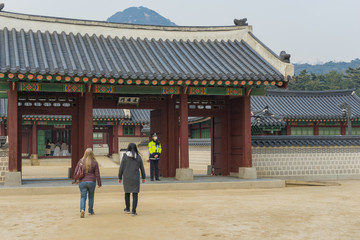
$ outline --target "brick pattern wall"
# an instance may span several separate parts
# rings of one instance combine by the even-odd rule
[[[8,170],[8,149],[0,149],[0,183],[4,183],[5,178],[5,174]]]
[[[257,170],[258,178],[272,178],[304,180],[312,181],[350,179],[360,179],[360,146],[329,146],[325,147],[252,147],[252,157],[253,165]]]

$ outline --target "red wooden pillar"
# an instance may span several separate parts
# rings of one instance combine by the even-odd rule
[[[81,96],[80,97],[78,106],[79,108],[78,112],[79,116],[79,123],[78,127],[79,137],[79,152],[81,156],[84,152],[86,148],[93,148],[93,101],[91,89],[87,88],[88,90]]]
[[[84,150],[87,148],[93,148],[93,95],[91,91],[87,91],[84,96],[85,97],[84,116],[84,130],[85,128],[84,135]]]
[[[189,168],[189,162],[188,133],[188,98],[187,94],[183,91],[180,96],[180,168]]]
[[[226,150],[231,151],[231,156],[228,157],[231,158],[230,172],[238,173],[239,167],[244,168],[252,168],[251,143],[251,126],[250,103],[250,96],[243,96],[238,98],[231,100],[231,106],[228,112],[230,112],[230,122],[228,132],[228,136],[229,144],[231,148]],[[226,152],[222,152],[222,154],[227,156]],[[227,172],[224,173],[227,174]]]
[[[221,150],[222,154],[221,167],[221,174],[225,176],[227,176],[230,174],[231,162],[233,155],[232,148],[235,148],[236,146],[232,140],[232,135],[234,132],[233,126],[237,124],[232,121],[234,118],[232,117],[232,113],[229,99],[227,99],[225,103],[225,112],[222,116],[221,121]]]
[[[79,130],[78,132],[79,126],[79,115],[78,111],[76,111],[75,111],[72,116],[72,120],[71,139],[71,176],[73,176],[74,171],[77,164],[80,158],[79,151]],[[77,110],[78,107],[76,107],[76,110]]]
[[[5,124],[3,119],[0,126],[0,136],[6,136],[5,129]]]
[[[139,125],[135,125],[134,128],[134,134],[136,137],[140,137],[141,135],[141,126]]]
[[[72,155],[72,175],[78,162],[83,155],[86,148],[93,148],[93,113],[92,115],[93,108],[93,104],[92,93],[88,87],[87,90],[82,96],[78,96],[78,103],[76,108],[72,115],[72,149],[71,147],[72,152],[71,157]]]
[[[83,145],[84,141],[84,132],[85,128],[84,123],[84,113],[85,115],[84,107],[85,103],[84,96],[80,96],[82,97],[79,97],[78,112],[77,110],[78,116],[77,124],[78,140],[78,146],[79,156],[81,157],[85,150]]]
[[[19,171],[20,167],[19,165],[18,167],[18,154],[19,150],[21,153],[21,147],[20,149],[18,148],[19,138],[18,117],[18,95],[16,83],[14,83],[10,85],[10,90],[8,90],[8,95],[7,118],[8,135],[9,149],[9,163],[8,168],[9,172],[14,172]]]
[[[347,122],[343,122],[341,125],[341,135],[344,135],[342,136],[346,135],[346,126],[347,128],[346,123]]]
[[[161,109],[161,141],[162,149],[161,160],[159,164],[159,170],[160,176],[167,177],[169,177],[169,147],[168,128],[168,111],[167,104],[165,104]]]
[[[241,106],[241,120],[240,122],[243,134],[241,135],[242,149],[242,153],[241,166],[239,167],[252,167],[251,140],[251,124],[250,95],[248,96],[246,95],[242,97]]]
[[[180,167],[179,166],[178,159],[178,152],[177,150],[179,145],[178,140],[178,120],[179,118],[175,110],[175,99],[168,96],[167,105],[168,110],[167,111],[168,131],[167,129],[168,141],[168,173],[169,177],[175,177],[176,173],[176,168]]]
[[[319,127],[318,123],[314,123],[314,135],[317,135],[315,136],[319,135]]]
[[[124,130],[123,125],[118,125],[118,135],[119,137],[123,137],[124,135]]]
[[[288,123],[286,127],[286,135],[291,135],[291,123]]]
[[[35,120],[32,127],[31,140],[31,154],[38,154],[37,151],[37,128]]]
[[[21,115],[18,110],[18,119],[17,124],[18,132],[17,130],[18,135],[17,150],[17,171],[22,171],[22,115]]]
[[[109,141],[108,145],[109,151],[109,156],[113,156],[111,155],[114,153],[113,149],[114,151],[113,146],[114,146],[113,142],[114,144],[114,139],[113,130],[114,129],[110,128],[106,131],[108,131],[109,137]]]
[[[115,123],[113,126],[113,152],[111,152],[117,154],[119,153],[119,149],[118,134],[118,127],[119,129],[118,123]]]

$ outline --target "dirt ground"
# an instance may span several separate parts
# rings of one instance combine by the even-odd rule
[[[79,216],[79,194],[23,196],[0,196],[0,240],[12,239],[125,239],[278,239],[294,240],[301,239],[313,239],[340,240],[359,239],[360,233],[360,209],[359,205],[360,193],[360,181],[341,181],[342,186],[311,186],[289,187],[278,189],[256,189],[181,191],[141,192],[139,197],[138,216],[134,217],[123,212],[124,205],[123,193],[99,193],[95,195],[95,215],[87,215],[83,220]]]
[[[68,178],[68,170],[71,166],[71,159],[41,159],[41,163],[40,166],[31,166],[29,160],[23,160],[22,173],[22,178],[26,179],[43,178]],[[102,177],[111,176],[117,176],[119,169],[119,163],[115,163],[107,157],[103,156],[97,156],[97,160],[99,164],[100,173]],[[207,165],[198,165],[196,166],[191,166],[194,174],[207,174]],[[146,160],[143,161],[146,174],[149,176],[150,168],[150,163]]]

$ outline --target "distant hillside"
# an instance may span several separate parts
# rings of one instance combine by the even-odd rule
[[[325,74],[331,71],[341,72],[345,72],[346,69],[351,68],[356,68],[360,67],[360,59],[358,58],[356,59],[355,59],[350,62],[329,62],[322,64],[310,65],[312,64],[294,64],[295,68],[295,75],[298,75],[302,70],[306,70],[309,73],[321,74]]]
[[[128,8],[121,12],[121,11],[118,12],[113,15],[106,20],[109,22],[123,23],[140,24],[150,25],[171,26],[176,26],[176,24],[165,18],[156,12],[150,9],[140,6],[142,7],[132,7]]]

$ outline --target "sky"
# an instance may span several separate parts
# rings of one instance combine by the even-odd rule
[[[180,26],[232,26],[234,19],[248,18],[248,22],[253,28],[253,33],[264,43],[276,53],[283,50],[291,54],[291,63],[307,63],[314,64],[332,61],[338,62],[343,61],[348,62],[356,58],[360,58],[360,0],[222,0],[91,0],[1,0],[5,5],[4,11],[56,17],[105,21],[110,16],[129,7],[143,6],[151,9]]]

